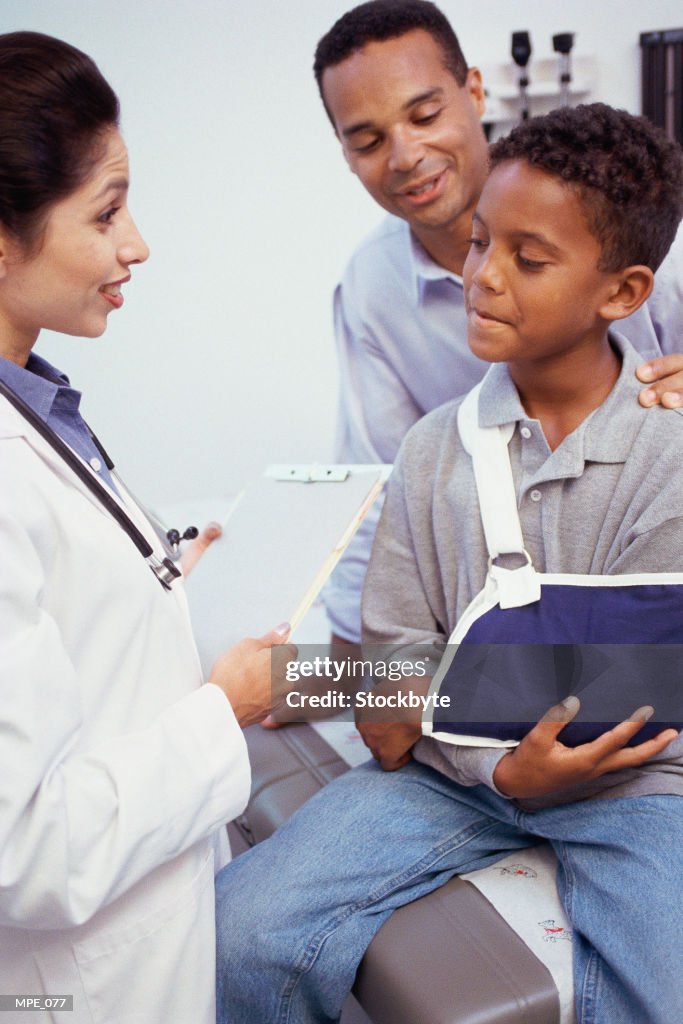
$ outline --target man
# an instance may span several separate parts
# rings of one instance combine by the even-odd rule
[[[479,121],[484,111],[484,92],[480,71],[468,67],[448,20],[433,4],[419,0],[372,0],[346,13],[318,43],[314,68],[321,96],[350,168],[374,199],[391,215],[357,249],[335,294],[335,324],[340,364],[341,392],[337,455],[340,462],[392,463],[406,431],[429,410],[468,391],[484,374],[486,366],[468,350],[461,275],[471,236],[472,216],[487,174],[487,144]],[[683,234],[659,272],[655,291],[646,305],[622,325],[623,333],[649,362],[638,371],[641,380],[652,385],[640,394],[641,404],[683,405],[683,355],[673,355],[682,347],[677,337],[683,317]],[[335,641],[360,643],[360,596],[379,511],[377,506],[362,526],[326,591],[326,601]]]

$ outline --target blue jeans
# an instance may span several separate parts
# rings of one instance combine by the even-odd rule
[[[362,956],[377,930],[394,909],[444,884],[451,876],[488,865],[510,852],[547,838],[557,854],[559,892],[575,931],[573,949],[577,1016],[581,1024],[673,1024],[683,1021],[683,930],[681,888],[683,873],[683,801],[677,796],[648,796],[576,803],[528,813],[483,786],[465,788],[415,761],[397,772],[383,773],[373,761],[339,777],[316,795],[269,839],[231,862],[217,877],[218,1024],[330,1024],[337,1021]]]

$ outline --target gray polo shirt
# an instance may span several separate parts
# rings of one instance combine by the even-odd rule
[[[621,374],[607,400],[553,451],[548,447],[539,421],[527,418],[505,364],[492,365],[485,379],[480,399],[480,425],[517,424],[509,448],[524,541],[536,568],[541,572],[614,575],[644,572],[683,572],[683,412],[656,407],[647,411],[638,404],[635,370],[642,360],[626,339],[614,333],[611,340],[623,357]],[[425,655],[425,646],[446,640],[471,600],[484,586],[488,557],[480,517],[471,460],[462,446],[456,425],[460,398],[425,416],[406,436],[391,479],[363,594],[363,642],[387,644],[391,656],[414,660]],[[657,758],[638,769],[616,772],[532,804],[538,806],[595,796],[619,796],[652,793],[683,793],[683,735]],[[424,737],[415,747],[414,756],[465,785],[492,784],[492,772],[505,750],[457,747]]]

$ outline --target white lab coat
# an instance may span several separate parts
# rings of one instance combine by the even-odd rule
[[[250,783],[245,741],[223,693],[202,681],[181,581],[165,592],[129,538],[45,442],[4,399],[0,397],[0,989],[1,993],[74,995],[74,1011],[38,1017],[77,1024],[214,1024],[213,876],[217,829],[245,807]],[[160,544],[140,511],[127,503],[128,510],[158,552]]]

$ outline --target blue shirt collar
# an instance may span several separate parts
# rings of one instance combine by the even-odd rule
[[[32,352],[29,357],[25,368],[0,356],[0,379],[9,387],[46,422],[52,411],[57,395],[61,394],[71,408],[77,412],[80,404],[81,393],[71,387],[68,377],[42,357]]]
[[[427,282],[436,281],[451,280],[462,288],[462,277],[438,264],[427,252],[411,230],[409,230],[410,248],[410,257],[412,269],[412,275],[415,286],[415,302],[421,301],[424,287]]]
[[[118,490],[107,466],[104,454],[95,442],[87,425],[80,414],[81,392],[71,387],[68,377],[42,357],[31,352],[25,368],[0,357],[0,379],[82,458],[87,462],[113,490]]]

